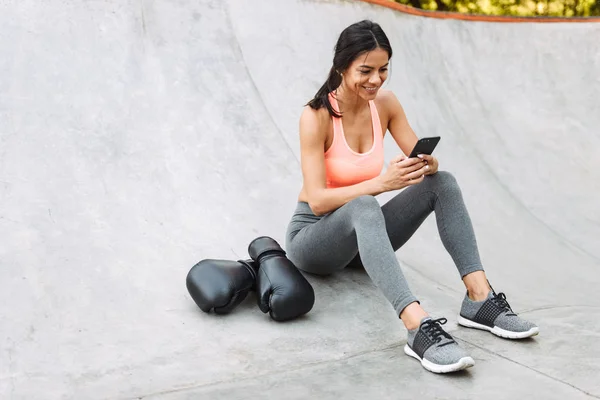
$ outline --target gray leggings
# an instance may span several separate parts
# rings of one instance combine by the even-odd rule
[[[471,221],[456,180],[449,172],[441,172],[428,176],[419,184],[406,188],[381,207],[374,196],[366,195],[357,197],[334,211],[322,216],[315,216],[307,203],[299,202],[287,229],[286,240],[286,251],[289,258],[298,268],[309,273],[327,275],[340,270],[350,264],[361,263],[372,280],[381,290],[399,315],[406,306],[418,300],[411,292],[394,252],[405,244],[431,212],[435,212],[438,229],[444,246],[451,256],[462,278],[473,271],[483,270]]]

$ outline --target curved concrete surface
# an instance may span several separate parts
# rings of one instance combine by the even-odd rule
[[[352,1],[208,0],[102,2],[10,0],[0,4],[0,338],[0,397],[11,399],[206,399],[285,398],[289,399],[508,398],[580,399],[600,397],[599,297],[600,175],[600,61],[599,24],[507,24],[428,19]],[[474,223],[483,260],[495,289],[506,292],[514,309],[541,325],[541,335],[527,342],[513,342],[455,326],[463,290],[458,275],[441,243],[432,217],[398,253],[412,288],[433,316],[447,316],[450,330],[474,356],[477,366],[460,375],[436,376],[402,353],[406,333],[364,271],[348,270],[328,278],[308,277],[316,290],[316,306],[306,317],[289,323],[275,323],[257,309],[253,294],[228,317],[202,313],[190,299],[183,284],[188,269],[201,258],[247,258],[246,247],[255,236],[269,235],[281,242],[301,184],[297,127],[301,108],[325,79],[337,35],[347,24],[369,17],[383,25],[395,50],[388,88],[395,90],[418,136],[442,135],[437,153],[443,168],[454,173],[460,183]],[[387,159],[397,154],[394,142],[386,138]],[[382,204],[393,194],[379,196]]]

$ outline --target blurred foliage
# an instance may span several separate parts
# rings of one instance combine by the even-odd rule
[[[600,16],[600,0],[394,0],[398,3],[426,10],[456,12],[471,14],[493,15],[516,16],[551,17],[577,17]]]

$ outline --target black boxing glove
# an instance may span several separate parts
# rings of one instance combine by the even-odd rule
[[[256,274],[256,268],[252,260],[240,261],[207,259],[199,262],[191,268],[186,279],[186,286],[192,298],[201,310],[208,313],[214,308],[215,314],[225,314],[231,311],[244,300],[250,291],[254,289]]]
[[[270,313],[271,318],[276,321],[284,321],[293,319],[307,313],[312,309],[315,299],[314,291],[311,285],[292,262],[286,257],[285,252],[275,240],[269,237],[264,236],[254,239],[250,244],[248,250],[250,257],[254,260],[257,267],[257,276],[256,287],[259,307],[263,313]]]

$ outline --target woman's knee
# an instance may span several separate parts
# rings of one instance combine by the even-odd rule
[[[362,195],[347,203],[347,205],[354,220],[367,219],[371,219],[376,218],[380,216],[383,217],[381,206],[375,197],[371,195]]]
[[[450,189],[458,189],[459,187],[458,183],[454,175],[447,171],[439,171],[435,174],[426,177],[430,184],[433,184],[441,188]]]
[[[348,203],[349,206],[363,210],[367,210],[380,209],[380,205],[375,197],[371,195],[362,195],[355,198]]]

